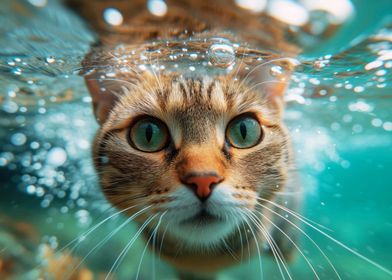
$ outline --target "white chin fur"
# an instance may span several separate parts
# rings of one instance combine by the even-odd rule
[[[186,246],[203,248],[216,246],[225,238],[234,232],[242,219],[240,214],[234,215],[238,211],[239,203],[231,195],[230,186],[218,185],[204,204],[205,210],[212,215],[220,218],[216,220],[204,223],[199,221],[191,222],[186,222],[196,215],[203,207],[203,205],[190,189],[184,186],[179,188],[172,196],[175,199],[167,205],[170,210],[165,216],[169,224],[168,228],[168,232],[172,235],[184,242]]]

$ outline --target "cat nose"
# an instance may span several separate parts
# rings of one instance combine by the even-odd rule
[[[214,186],[222,181],[223,181],[223,177],[222,177],[215,173],[195,173],[193,172],[184,176],[183,184],[184,183],[194,191],[196,195],[201,201],[205,201],[210,195]]]

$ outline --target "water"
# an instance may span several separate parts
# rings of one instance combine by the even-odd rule
[[[60,249],[112,213],[99,191],[90,157],[91,140],[97,128],[91,109],[91,100],[86,91],[80,72],[80,63],[96,37],[79,19],[55,1],[32,0],[3,2],[0,8],[0,144],[0,279],[7,279],[11,271],[19,279],[38,279],[38,267],[52,268],[73,265],[80,277],[106,275],[120,252],[137,230],[133,225],[128,225],[101,247],[95,247],[125,221],[126,217],[117,217],[103,224],[91,235],[85,235],[75,247],[71,244],[65,251]],[[295,143],[295,150],[301,177],[306,193],[303,216],[322,225],[321,229],[325,234],[304,225],[303,229],[329,258],[342,279],[392,279],[387,270],[391,270],[392,198],[390,174],[392,163],[392,122],[391,111],[392,31],[387,19],[392,13],[387,1],[380,1],[369,6],[359,1],[353,1],[356,16],[347,21],[337,34],[326,40],[317,35],[326,27],[325,22],[313,21],[313,35],[307,37],[301,32],[297,38],[306,50],[297,60],[288,61],[296,68],[287,97],[286,120]],[[269,57],[259,53],[254,56],[241,56],[241,43],[215,38],[207,41],[190,41],[185,45],[151,45],[148,50],[132,53],[122,46],[118,48],[118,57],[129,60],[138,56],[138,67],[151,67],[156,71],[181,71],[186,74],[209,72],[220,74],[233,72],[239,61],[256,61],[257,66]],[[144,250],[144,243],[139,239],[116,271],[117,279],[128,279],[140,269],[140,279],[152,279],[155,273],[158,279],[173,279],[173,271],[165,264]],[[331,265],[309,239],[304,234],[300,247],[321,279],[338,279]],[[221,279],[260,279],[258,257],[237,267],[228,269],[221,274]],[[314,279],[312,270],[304,257],[299,254],[290,267],[292,279]],[[281,279],[278,268],[271,257],[262,259],[265,279]],[[280,77],[286,70],[287,64],[277,63],[268,65],[271,76]],[[263,9],[264,1],[237,1],[239,6],[251,9]],[[165,2],[156,1],[148,6],[152,13],[165,13]],[[170,51],[166,62],[150,63],[161,49]],[[122,18],[114,9],[105,16],[114,25],[121,24]],[[105,72],[108,78],[118,75],[122,70],[118,67]],[[58,268],[58,280],[65,277]],[[333,242],[325,233],[342,243]],[[249,71],[256,64],[249,63]]]

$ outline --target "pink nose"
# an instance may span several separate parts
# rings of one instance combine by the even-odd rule
[[[193,189],[198,198],[203,201],[207,199],[210,195],[214,186],[215,185],[223,180],[224,179],[220,176],[216,174],[193,174],[191,175],[185,176],[185,178],[184,183]]]

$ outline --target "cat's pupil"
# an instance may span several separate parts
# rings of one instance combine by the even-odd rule
[[[147,142],[149,143],[151,141],[153,132],[153,129],[151,124],[148,124],[146,128],[145,134]]]
[[[247,133],[247,129],[245,124],[243,123],[245,122],[241,122],[240,127],[240,132],[243,139],[245,140]]]

